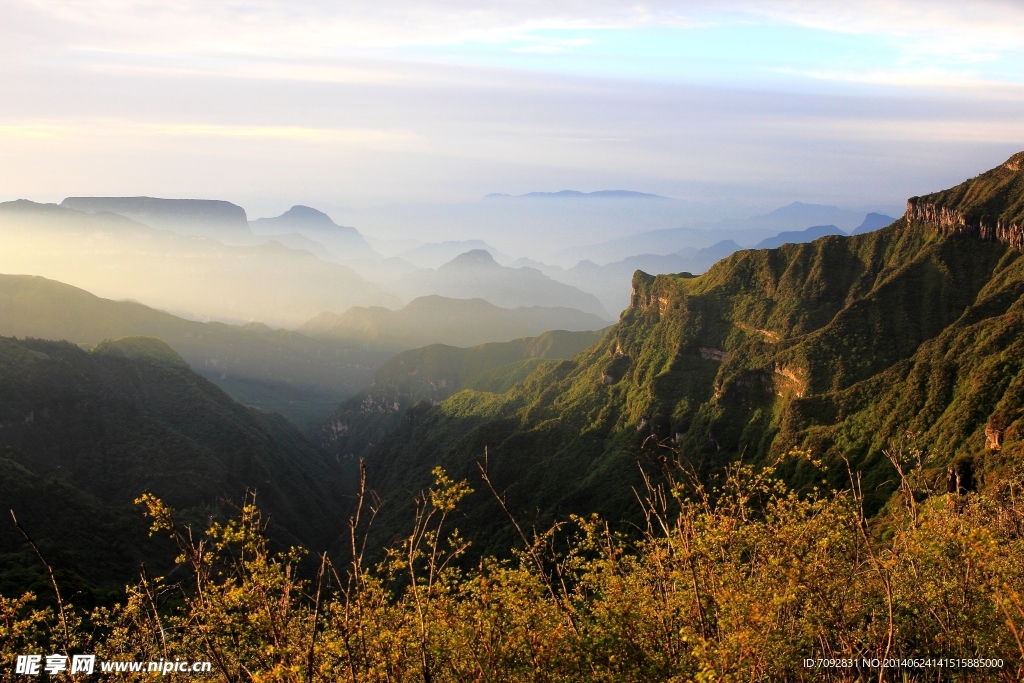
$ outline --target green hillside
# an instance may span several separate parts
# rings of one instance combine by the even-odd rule
[[[283,418],[241,406],[192,370],[167,344],[155,338],[128,338],[102,343],[89,353],[70,343],[0,338],[0,490],[5,516],[9,508],[73,585],[101,591],[118,589],[137,575],[141,559],[156,571],[169,571],[170,548],[148,538],[144,521],[132,501],[144,491],[152,491],[182,510],[183,518],[204,529],[210,519],[232,514],[248,489],[257,490],[260,505],[272,511],[270,533],[279,542],[326,550],[342,528],[338,502],[343,491],[337,467]],[[0,586],[6,596],[44,580],[40,566],[12,523],[0,524]]]
[[[316,338],[340,340],[348,343],[372,345],[380,349],[406,350],[434,344],[444,344],[463,347],[536,335],[554,329],[577,331],[602,329],[609,323],[596,315],[569,308],[533,306],[529,307],[501,308],[481,299],[456,299],[433,295],[416,298],[398,311],[380,307],[353,307],[342,314],[322,313],[298,328],[299,332]]]
[[[344,402],[313,434],[320,445],[348,460],[366,455],[367,450],[398,426],[405,411],[420,402],[437,404],[463,388],[502,393],[544,364],[571,357],[595,343],[603,333],[599,331],[572,332],[555,329],[534,337],[483,344],[467,348],[436,344],[400,353],[378,369],[368,387]]]
[[[134,302],[105,300],[81,289],[41,277],[22,275],[0,275],[0,335],[65,340],[90,347],[106,339],[137,335],[157,337],[167,342],[192,368],[242,403],[281,413],[305,430],[319,423],[343,401],[368,383],[374,369],[394,354],[388,350],[379,350],[332,339],[314,339],[302,334],[255,324],[244,326],[190,321]]]
[[[407,412],[399,429],[375,450],[370,459],[371,482],[392,501],[377,530],[385,539],[411,515],[403,492],[422,488],[432,467],[440,463],[451,475],[477,480],[476,465],[488,448],[490,474],[512,509],[529,521],[596,509],[612,519],[634,518],[638,511],[630,484],[639,486],[638,457],[652,470],[675,449],[704,478],[739,457],[752,462],[780,458],[797,446],[825,460],[833,486],[846,484],[844,457],[863,472],[868,508],[878,510],[893,489],[892,468],[881,452],[909,432],[927,451],[926,467],[941,481],[954,463],[966,481],[998,470],[999,458],[1019,456],[1024,412],[1024,265],[1018,251],[998,242],[960,237],[926,221],[901,219],[886,229],[852,237],[829,236],[811,243],[737,252],[698,277],[635,274],[630,306],[600,342],[567,362],[542,366],[505,394],[461,391],[434,408],[421,405]],[[496,551],[512,543],[500,508],[480,490],[468,498],[466,525],[487,550]],[[1002,170],[988,188],[974,188],[988,198],[991,215],[1006,215],[998,208],[1015,200],[1019,181],[1006,182]],[[784,470],[791,483],[800,487],[823,476],[812,466],[787,463]]]

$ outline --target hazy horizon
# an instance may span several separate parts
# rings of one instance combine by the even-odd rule
[[[5,0],[0,36],[0,198],[58,202],[65,196],[151,196],[225,199],[246,208],[252,218],[278,215],[296,203],[330,212],[387,205],[460,204],[494,193],[624,189],[720,206],[740,206],[748,216],[795,200],[849,207],[901,205],[907,197],[940,189],[996,165],[1024,146],[1024,75],[1021,71],[1023,9],[1014,3],[814,3],[518,3],[513,7],[489,7],[467,2],[333,8],[310,2],[212,6],[194,1],[167,6],[129,0],[100,3]]]

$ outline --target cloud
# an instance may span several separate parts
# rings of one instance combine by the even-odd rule
[[[462,64],[625,78],[698,80],[704,72],[733,83],[756,81],[765,74],[787,72],[808,82],[858,83],[913,88],[955,88],[965,84],[1021,82],[1024,77],[1017,66],[1024,57],[1024,7],[1018,3],[980,0],[974,2],[845,0],[721,0],[647,1],[591,0],[523,0],[509,4],[464,0],[331,3],[320,0],[177,0],[1,0],[6,21],[0,27],[0,53],[9,64],[26,63],[123,73],[202,75],[346,83],[383,83],[404,77],[396,64]],[[693,55],[684,51],[692,32],[731,26],[752,26],[776,40],[762,56],[745,54],[745,45],[737,45],[737,57]],[[784,32],[788,29],[864,39],[861,48],[843,46],[851,59],[887,62],[845,69],[828,62],[839,58],[813,39]],[[770,47],[808,40],[804,51],[822,50],[823,64],[812,69],[800,64],[760,64],[784,59]],[[663,54],[645,54],[645,31],[678,31],[677,38],[664,41]],[[927,77],[941,70],[950,73],[949,79]],[[417,76],[428,83],[436,76],[422,71]],[[632,40],[614,40],[618,34],[634,36]]]
[[[738,3],[732,6],[777,21],[812,28],[845,33],[888,35],[913,39],[912,49],[936,53],[969,53],[979,50],[983,51],[1018,50],[1024,47],[1024,38],[1018,28],[1024,23],[1024,7],[1018,3],[988,0],[974,0],[968,3],[946,0],[878,2],[874,0],[847,0],[840,2],[800,2],[793,0],[768,0],[764,2]]]
[[[1024,144],[1020,112],[1023,9],[1011,3],[884,2],[695,1],[691,2],[525,1],[512,3],[394,1],[390,2],[69,0],[0,0],[0,183],[5,192],[138,193],[239,197],[279,192],[282,202],[321,198],[335,203],[462,199],[496,191],[627,188],[671,195],[681,181],[708,180],[766,186],[829,188],[839,196],[905,195],[943,185],[919,180],[954,159],[956,173],[976,172]],[[770,51],[806,39],[791,64]],[[720,35],[767,39],[750,45],[717,42]],[[701,38],[718,52],[676,50]],[[652,34],[663,42],[646,52]]]
[[[831,31],[927,38],[934,38],[934,50],[995,49],[1018,49],[1024,42],[1018,27],[1024,22],[1024,8],[1017,3],[982,0],[967,3],[944,0],[879,2],[875,0],[816,1],[776,0],[692,0],[688,2],[591,0],[521,0],[512,4],[461,0],[327,3],[319,0],[263,0],[216,2],[181,0],[174,2],[142,0],[5,0],[5,5],[29,7],[54,20],[91,28],[101,41],[116,41],[141,50],[184,49],[247,46],[255,50],[282,49],[331,52],[352,47],[397,47],[415,45],[450,45],[468,42],[517,42],[537,30],[623,29],[653,26],[690,26],[741,19],[761,19]]]
[[[334,144],[384,149],[414,149],[423,146],[424,138],[407,130],[396,129],[324,128],[282,125],[228,125],[201,123],[161,122],[144,122],[110,119],[89,120],[0,122],[0,142],[12,143],[42,140],[74,145],[85,140],[124,140],[131,138],[166,139],[173,138],[200,141],[204,139],[230,139],[280,141],[301,143]]]

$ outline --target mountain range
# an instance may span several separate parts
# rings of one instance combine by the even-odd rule
[[[773,237],[767,238],[758,243],[754,248],[759,249],[767,249],[779,247],[785,244],[791,244],[809,242],[821,237],[829,235],[844,235],[848,234],[834,225],[821,225],[810,227],[804,230],[796,231],[783,231]]]
[[[420,268],[437,268],[453,260],[463,254],[475,250],[484,250],[497,260],[507,258],[502,256],[492,247],[482,240],[449,240],[443,242],[423,244],[402,253],[400,257]]]
[[[665,228],[712,221],[723,216],[723,207],[718,204],[653,197],[640,193],[613,191],[587,193],[570,191],[529,193],[521,196],[491,195],[480,200],[451,204],[428,203],[378,206],[363,208],[340,207],[330,210],[335,218],[379,239],[393,240],[414,239],[429,243],[448,241],[481,240],[513,258],[527,257],[568,266],[587,256],[565,259],[555,258],[556,254],[580,244],[582,237],[590,242],[602,242],[646,229]],[[727,212],[743,210],[726,207]],[[616,259],[628,255],[620,252]]]
[[[849,234],[855,235],[862,234],[876,230],[887,226],[894,222],[896,219],[890,216],[873,212],[867,214],[863,222]]]
[[[138,571],[142,558],[159,573],[173,569],[173,552],[159,539],[150,539],[132,500],[148,489],[179,509],[180,519],[199,528],[224,518],[253,488],[270,516],[274,542],[337,554],[359,458],[365,458],[370,485],[382,499],[370,540],[378,550],[406,532],[415,512],[412,493],[429,488],[435,466],[477,488],[460,503],[458,526],[476,554],[506,554],[515,541],[502,505],[527,528],[594,511],[626,531],[642,520],[633,489],[643,486],[640,466],[658,482],[661,468],[679,461],[697,481],[712,482],[731,463],[774,464],[796,492],[848,485],[847,464],[860,473],[866,511],[872,515],[887,505],[897,476],[885,451],[922,449],[923,478],[955,491],[1008,476],[1024,445],[1024,153],[950,190],[909,199],[904,217],[881,229],[853,236],[827,235],[811,242],[736,251],[700,275],[633,273],[628,307],[610,329],[600,317],[570,309],[500,309],[480,299],[418,298],[399,311],[365,306],[317,316],[294,332],[183,321],[131,302],[105,301],[57,283],[30,277],[0,278],[0,320],[11,333],[68,336],[87,345],[0,336],[0,495],[39,543],[64,583],[96,603],[104,602]],[[315,444],[281,416],[241,405],[191,368],[174,347],[150,335],[181,335],[176,343],[198,354],[248,343],[257,369],[267,353],[299,367],[320,349],[370,343],[400,354],[377,369],[371,382],[313,431]],[[15,528],[0,527],[0,583],[6,595],[31,587],[42,593],[49,579]],[[56,220],[44,225],[60,236],[111,224],[111,216],[47,207]],[[454,335],[463,346],[484,333],[493,338],[508,333],[507,342],[470,348],[422,346]],[[480,485],[478,465],[485,466],[502,502]]]
[[[501,308],[481,299],[454,299],[437,296],[425,296],[416,299],[397,311],[379,307],[371,308],[354,307],[342,314],[324,313],[303,324],[297,331],[310,337],[370,345],[396,352],[432,344],[446,344],[454,346],[471,346],[492,341],[506,341],[555,329],[578,331],[602,329],[608,322],[599,316],[568,308],[534,307]]]
[[[187,320],[134,302],[103,299],[81,289],[38,276],[0,275],[0,335],[65,340],[89,349],[106,339],[134,336],[156,336],[171,346],[193,369],[241,402],[282,413],[304,430],[324,418],[342,400],[356,392],[368,382],[375,368],[388,359],[393,353],[356,345],[314,339],[298,333],[259,324],[237,325]]]
[[[512,264],[529,266],[540,270],[553,279],[596,294],[606,308],[613,311],[622,311],[629,303],[628,288],[634,271],[642,270],[650,274],[662,274],[686,272],[700,275],[718,261],[741,249],[740,245],[731,240],[723,240],[710,246],[699,249],[688,246],[673,254],[642,254],[633,256],[601,266],[585,259],[569,270],[544,264],[527,259],[521,259]],[[754,248],[772,248],[789,243],[805,243],[829,234],[846,235],[834,225],[823,226],[813,226],[804,230],[782,232],[759,242]],[[869,232],[892,223],[896,219],[876,213],[868,215],[854,231],[854,235]]]
[[[378,539],[390,538],[412,512],[405,492],[427,486],[430,469],[441,464],[452,476],[476,480],[478,463],[485,464],[507,507],[526,524],[545,525],[568,514],[600,510],[606,519],[640,521],[631,487],[642,487],[638,464],[656,477],[661,463],[680,458],[691,473],[706,481],[740,458],[753,463],[778,462],[789,483],[799,490],[827,478],[830,486],[848,485],[846,462],[860,473],[868,513],[883,507],[894,488],[894,469],[883,452],[910,442],[924,449],[925,475],[943,484],[954,473],[962,486],[982,477],[997,477],[1020,452],[1024,427],[1024,265],[1019,249],[1024,231],[1024,174],[1018,157],[952,190],[909,200],[907,215],[886,228],[855,236],[825,236],[810,243],[735,252],[700,276],[634,274],[629,308],[599,343],[569,360],[542,366],[504,393],[463,390],[435,406],[421,405],[408,410],[398,429],[366,453],[371,482],[388,502],[377,522]],[[467,497],[461,526],[483,553],[495,552],[514,541],[494,497],[484,491]],[[795,448],[810,453],[827,468],[787,455]]]
[[[479,238],[422,244],[387,258],[375,250],[357,229],[336,224],[330,216],[312,207],[296,205],[279,216],[245,222],[245,210],[228,202],[205,200],[178,200],[153,198],[68,197],[61,206],[81,209],[97,218],[122,216],[181,234],[201,234],[238,247],[247,247],[279,252],[277,262],[287,253],[294,259],[303,254],[353,270],[349,273],[399,297],[390,306],[424,295],[438,295],[461,298],[483,298],[499,306],[547,306],[572,307],[608,318],[626,305],[625,288],[635,267],[654,273],[679,272],[699,273],[727,254],[727,245],[753,244],[763,235],[771,235],[755,246],[762,247],[807,240],[820,235],[812,229],[802,229],[813,219],[827,217],[849,229],[860,214],[828,206],[795,203],[759,217],[644,233],[597,247],[627,256],[602,268],[586,258],[569,269],[520,258],[511,270],[500,270],[495,260],[507,265],[511,259]],[[516,197],[490,194],[481,206],[504,213],[495,220],[517,217],[531,224],[572,210],[589,216],[597,206],[605,217],[618,214],[623,221],[630,211],[678,211],[686,204],[654,195],[616,190],[587,193],[568,191],[550,193],[536,192]],[[254,319],[295,326],[299,320],[275,320],[243,310],[236,301],[245,295],[234,294],[235,309],[230,315],[222,309],[211,313],[207,306],[182,308],[180,302],[145,300],[195,318]],[[886,217],[872,213],[853,229],[861,232],[887,224]],[[182,246],[162,244],[146,248],[151,256],[178,249]],[[213,246],[188,245],[190,259],[195,261],[199,250],[211,251]],[[342,313],[340,306],[318,306],[322,309]],[[666,243],[679,249],[666,254]],[[576,221],[580,216],[564,215],[565,220]],[[253,271],[233,278],[255,277]],[[802,230],[778,230],[792,225]],[[91,280],[79,283],[95,288]]]
[[[537,269],[527,267],[511,268],[499,265],[487,250],[475,249],[461,254],[436,270],[422,270],[409,273],[390,285],[391,289],[406,300],[430,294],[454,298],[482,298],[495,305],[511,308],[540,306],[570,308],[611,320],[609,313],[594,295],[571,285],[555,281]]]
[[[130,298],[191,318],[242,321],[258,320],[271,325],[294,326],[323,311],[343,311],[354,305],[400,305],[398,299],[345,266],[318,259],[308,252],[287,248],[274,241],[258,246],[233,246],[208,238],[155,229],[110,212],[91,214],[59,206],[20,201],[0,203],[0,235],[5,249],[0,250],[0,272],[39,275],[80,287],[98,295],[115,299]]]
[[[296,205],[277,217],[257,219],[248,223],[253,233],[274,239],[290,247],[300,249],[309,249],[319,257],[343,263],[359,259],[379,260],[384,258],[373,249],[355,228],[337,225],[329,216],[311,207]]]
[[[866,214],[859,211],[838,208],[834,206],[795,202],[767,213],[747,218],[722,220],[712,223],[694,223],[689,226],[648,231],[592,245],[572,247],[559,253],[557,259],[574,261],[584,259],[606,264],[626,256],[644,254],[667,255],[689,248],[700,249],[724,240],[731,240],[745,246],[752,246],[781,232],[801,231],[815,225],[833,225],[844,233],[855,231],[865,224]]]
[[[598,328],[606,324],[601,319],[574,311],[542,308],[514,310],[498,308],[480,301],[462,301],[435,297],[411,303],[405,312],[377,314],[399,320],[380,335],[325,333],[317,322],[307,321],[306,333],[272,328],[259,323],[241,325],[187,320],[134,302],[103,299],[81,289],[38,276],[0,275],[0,335],[64,340],[89,348],[107,339],[134,336],[156,336],[171,346],[194,370],[244,404],[280,413],[304,430],[322,421],[345,399],[367,385],[376,369],[400,350],[428,345],[441,339],[463,345],[506,340],[558,327],[560,321],[574,329]],[[355,309],[338,319],[365,321],[366,309]],[[325,314],[316,320],[333,319],[334,314]]]

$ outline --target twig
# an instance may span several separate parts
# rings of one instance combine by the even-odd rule
[[[67,650],[70,640],[63,601],[51,566],[44,559],[39,549],[26,530],[21,526],[16,517],[13,509],[9,510],[11,518],[16,528],[20,531],[39,559],[46,568],[53,588],[55,593],[58,606],[60,620],[64,637],[64,649]]]

